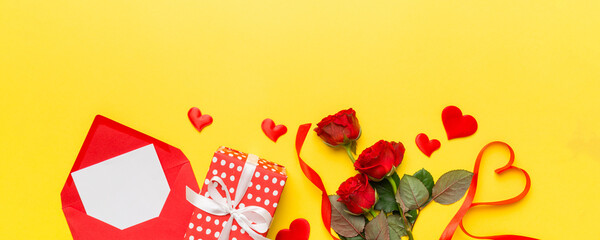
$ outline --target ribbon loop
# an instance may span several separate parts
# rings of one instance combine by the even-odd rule
[[[207,187],[208,196],[202,196],[186,186],[186,199],[194,206],[210,214],[218,216],[223,216],[230,215],[230,217],[224,226],[219,236],[218,240],[228,240],[234,219],[241,228],[245,230],[252,239],[257,240],[270,240],[261,235],[268,231],[272,218],[270,214],[266,209],[256,206],[246,206],[239,208],[238,206],[249,186],[252,177],[256,169],[256,165],[255,160],[259,158],[255,155],[249,154],[236,189],[235,199],[231,198],[228,188],[222,179],[217,176],[212,177]],[[225,197],[217,190],[217,186],[220,186],[225,195]]]
[[[459,210],[452,219],[442,234],[439,240],[451,240],[453,235],[458,227],[467,235],[473,238],[480,239],[505,240],[537,240],[536,238],[514,235],[479,236],[471,235],[464,227],[462,221],[468,210],[473,207],[480,205],[503,205],[513,203],[518,201],[525,197],[529,191],[531,186],[531,179],[526,171],[512,165],[515,158],[514,150],[506,143],[498,141],[494,141],[484,146],[479,153],[476,159],[473,174],[473,178],[464,202]],[[504,200],[492,202],[487,202],[473,203],[474,198],[476,191],[478,180],[479,169],[484,152],[491,146],[496,144],[504,146],[510,151],[510,157],[508,162],[506,165],[495,170],[498,175],[507,170],[512,169],[521,171],[525,177],[526,183],[524,190],[518,196]]]

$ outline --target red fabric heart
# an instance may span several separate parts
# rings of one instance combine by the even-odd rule
[[[474,117],[467,115],[462,115],[461,111],[458,107],[454,106],[449,106],[443,109],[442,118],[443,124],[447,134],[448,140],[456,138],[465,137],[469,136],[475,133],[477,129],[477,123]]]
[[[284,135],[287,131],[287,130],[286,126],[282,125],[275,125],[274,120],[268,118],[264,120],[263,121],[261,125],[262,129],[266,136],[272,140],[272,141],[276,142],[280,136]]]
[[[423,133],[421,133],[417,135],[415,140],[416,144],[421,151],[422,152],[427,156],[430,157],[433,152],[439,149],[441,145],[439,141],[435,139],[429,140],[428,136]]]
[[[192,107],[188,112],[188,117],[193,126],[200,132],[204,128],[209,125],[213,122],[213,120],[211,116],[206,114],[202,115],[201,111],[196,107]]]
[[[310,225],[309,223],[306,219],[300,218],[293,220],[292,222],[289,229],[283,229],[278,232],[276,236],[276,240],[307,240],[309,239],[310,231]]]

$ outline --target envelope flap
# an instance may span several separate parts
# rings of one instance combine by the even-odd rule
[[[121,124],[103,116],[97,115],[94,120],[82,147],[70,172],[76,171],[90,166],[130,151],[140,148],[149,144],[154,144],[158,156],[162,167],[165,172],[170,169],[185,163],[189,162],[183,155],[180,150],[154,138]],[[63,207],[71,207],[84,212],[84,209],[70,174],[61,193]],[[179,158],[168,157],[173,154],[183,156]],[[163,159],[169,159],[169,161],[163,161]],[[173,183],[169,182],[170,186]]]

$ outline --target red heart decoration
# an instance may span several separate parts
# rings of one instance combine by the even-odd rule
[[[196,107],[192,107],[188,112],[188,117],[193,126],[200,132],[204,128],[209,125],[213,122],[213,120],[211,116],[206,114],[202,115],[201,111]]]
[[[417,135],[415,140],[416,144],[421,151],[422,152],[427,156],[430,157],[433,152],[439,149],[441,145],[439,141],[435,139],[429,140],[428,136],[423,133],[421,133]]]
[[[462,115],[461,111],[458,107],[454,106],[449,106],[443,109],[442,118],[443,124],[447,134],[448,140],[456,138],[465,137],[469,136],[475,133],[477,129],[477,123],[474,117],[467,115]]]
[[[266,136],[272,140],[272,141],[276,142],[278,138],[287,132],[287,128],[283,125],[279,125],[275,126],[275,124],[273,120],[268,118],[264,120],[263,121],[261,125],[262,129]]]
[[[278,232],[275,240],[307,240],[309,239],[310,231],[310,225],[309,223],[306,219],[300,218],[293,220],[290,225],[289,229],[283,229]]]

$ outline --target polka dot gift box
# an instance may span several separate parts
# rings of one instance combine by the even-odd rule
[[[280,196],[287,179],[285,167],[260,158],[256,155],[243,153],[226,147],[220,147],[214,154],[210,167],[199,194],[188,188],[186,194],[186,199],[196,207],[184,238],[186,240],[210,240],[214,239],[223,240],[267,240],[266,236],[279,201]]]

